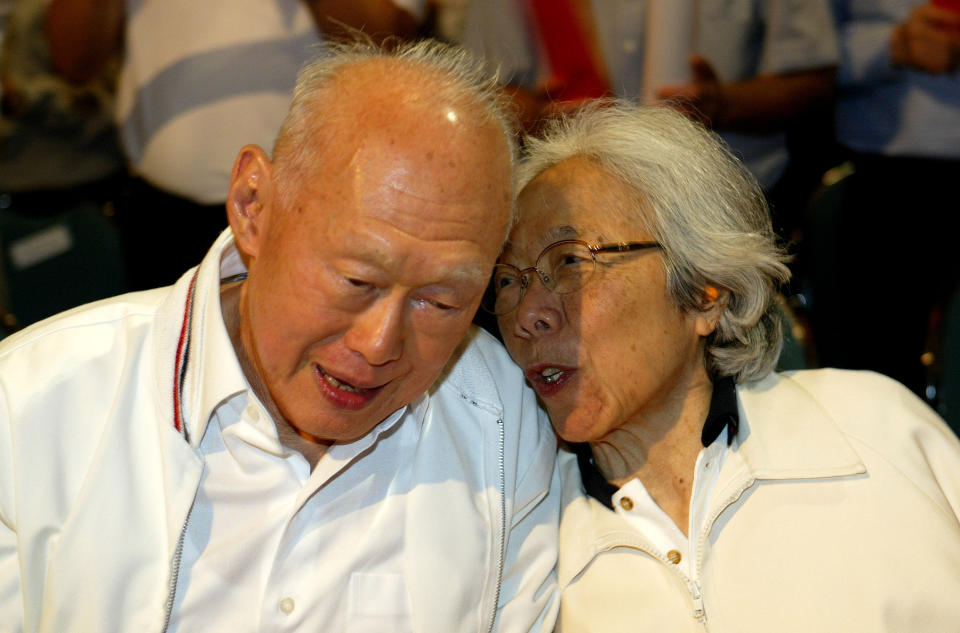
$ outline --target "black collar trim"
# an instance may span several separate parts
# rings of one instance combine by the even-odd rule
[[[724,428],[728,429],[727,442],[730,446],[739,429],[739,418],[735,383],[732,377],[724,377],[714,382],[710,408],[701,433],[701,441],[704,447],[709,446],[717,439]],[[596,499],[612,511],[612,497],[619,489],[607,481],[596,466],[589,444],[581,443],[569,445],[577,456],[580,473],[587,494]]]

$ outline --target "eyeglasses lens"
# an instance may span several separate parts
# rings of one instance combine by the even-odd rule
[[[549,246],[540,255],[537,261],[537,270],[526,269],[522,272],[510,265],[500,264],[495,266],[491,282],[483,299],[482,308],[496,315],[500,315],[510,312],[519,305],[528,287],[533,281],[532,277],[537,275],[547,289],[558,294],[566,294],[581,289],[596,269],[593,256],[586,244],[573,241],[562,241]]]

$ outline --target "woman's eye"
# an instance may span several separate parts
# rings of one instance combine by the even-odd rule
[[[588,260],[582,257],[572,254],[568,254],[570,255],[565,255],[559,259],[558,266],[575,266],[586,263]]]

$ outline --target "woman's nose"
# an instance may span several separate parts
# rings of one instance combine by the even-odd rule
[[[546,288],[542,281],[537,275],[533,275],[529,286],[521,299],[520,303],[513,313],[514,322],[513,333],[522,338],[537,338],[557,331],[562,325],[563,318],[558,295]]]

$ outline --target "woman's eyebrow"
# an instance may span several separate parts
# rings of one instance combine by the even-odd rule
[[[554,226],[546,230],[541,237],[542,245],[540,246],[544,247],[554,242],[562,240],[579,238],[580,234],[577,229],[570,225]],[[508,239],[504,244],[500,254],[500,258],[510,253],[513,249],[515,245],[513,241]]]
[[[544,233],[544,237],[551,241],[554,241],[566,239],[578,238],[580,235],[579,231],[574,227],[570,225],[561,225],[552,227]]]
[[[560,225],[551,227],[544,232],[541,237],[544,246],[556,241],[567,239],[579,238],[579,233],[572,225]],[[513,240],[507,240],[501,252],[506,252],[514,246]]]

